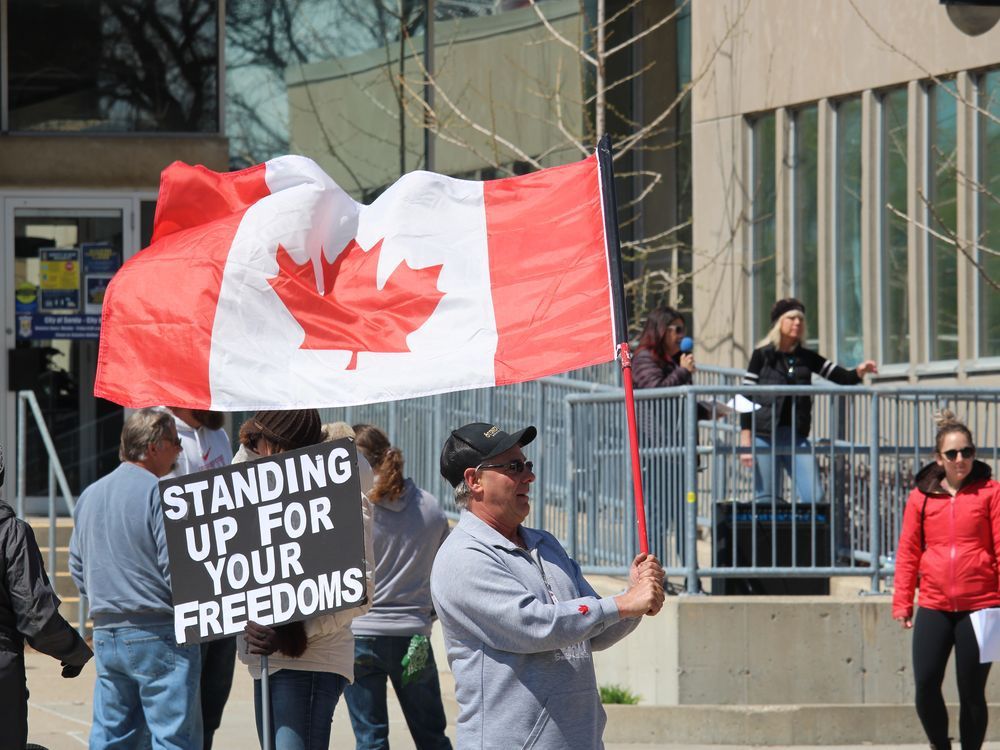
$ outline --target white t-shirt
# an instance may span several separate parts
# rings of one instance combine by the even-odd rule
[[[174,415],[175,423],[182,450],[177,459],[176,469],[162,478],[171,478],[228,465],[232,462],[233,454],[229,437],[224,429],[210,430],[205,427],[193,428]]]

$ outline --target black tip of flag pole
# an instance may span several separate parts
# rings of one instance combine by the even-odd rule
[[[597,152],[600,176],[606,241],[611,277],[611,288],[614,311],[615,341],[619,345],[628,341],[628,331],[620,241],[618,227],[617,204],[615,190],[611,138],[605,133],[598,142]]]

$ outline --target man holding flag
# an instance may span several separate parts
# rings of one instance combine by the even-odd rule
[[[591,651],[606,649],[633,631],[643,615],[656,615],[664,604],[663,570],[655,557],[641,553],[632,562],[627,590],[614,597],[599,597],[555,538],[547,532],[522,526],[529,512],[529,493],[536,476],[522,449],[537,437],[535,426],[509,434],[494,425],[473,422],[453,431],[443,447],[440,461],[441,475],[455,487],[455,499],[462,511],[459,523],[439,549],[432,571],[431,590],[436,612],[443,626],[449,662],[455,677],[459,714],[455,746],[462,748],[506,748],[528,746],[540,749],[603,748],[602,736],[606,720],[597,688]]]
[[[537,747],[598,747],[606,718],[599,703],[590,652],[623,638],[644,614],[656,614],[663,602],[662,566],[648,555],[638,457],[610,145],[607,135],[589,159],[514,177],[478,183],[420,171],[404,175],[369,205],[357,203],[310,159],[288,155],[227,175],[175,162],[163,172],[151,246],[125,264],[109,285],[104,304],[95,395],[132,407],[165,402],[190,409],[265,410],[349,406],[515,383],[621,359],[631,437],[638,539],[643,553],[632,562],[629,589],[617,597],[598,598],[553,536],[523,527],[533,474],[520,449],[536,437],[532,427],[510,436],[492,425],[468,425],[453,432],[442,455],[442,470],[468,508],[436,571],[437,594],[462,703],[458,747],[509,747],[535,733],[544,739]],[[483,669],[495,668],[484,694],[470,687],[466,667],[476,661],[477,621],[492,640],[480,643]],[[511,711],[482,714],[482,705],[506,704],[502,684],[516,697]],[[163,279],[183,275],[169,306],[162,305]],[[492,579],[500,596],[474,596]],[[551,699],[545,713],[533,691]],[[517,567],[504,578],[505,559]],[[455,573],[474,569],[473,581]]]

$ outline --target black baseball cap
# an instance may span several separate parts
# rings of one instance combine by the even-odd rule
[[[453,430],[443,446],[440,459],[440,473],[454,488],[463,481],[465,469],[478,465],[488,459],[503,453],[516,445],[524,446],[532,442],[537,436],[537,430],[533,425],[516,432],[507,433],[495,425],[487,423],[472,423]]]

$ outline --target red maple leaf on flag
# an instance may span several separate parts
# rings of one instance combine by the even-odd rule
[[[367,252],[353,239],[331,264],[321,252],[322,281],[317,285],[313,263],[297,264],[282,245],[278,246],[277,258],[279,273],[268,282],[303,329],[305,337],[300,349],[347,350],[353,352],[347,369],[356,369],[358,352],[407,352],[406,336],[421,326],[431,316],[444,294],[436,289],[442,264],[414,270],[404,261],[393,271],[382,288],[378,289],[376,272],[382,244],[381,239]]]

